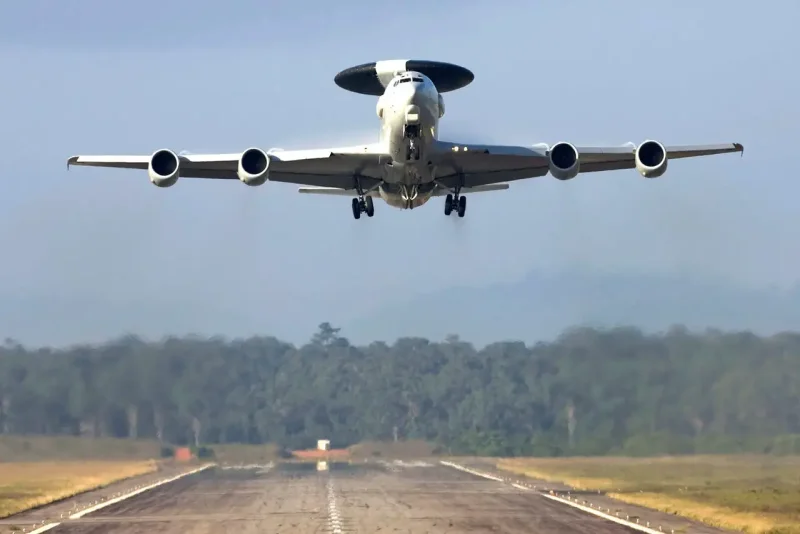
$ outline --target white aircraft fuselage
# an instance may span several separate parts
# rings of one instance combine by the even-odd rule
[[[394,77],[378,100],[376,111],[381,122],[380,141],[394,160],[386,168],[385,182],[378,189],[381,198],[389,205],[399,208],[414,208],[422,205],[430,199],[435,186],[434,177],[428,164],[434,143],[437,139],[439,120],[444,114],[444,100],[434,84],[428,77],[418,72],[406,71]]]

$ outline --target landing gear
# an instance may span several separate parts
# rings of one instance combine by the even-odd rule
[[[366,196],[362,188],[358,179],[356,179],[356,188],[358,192],[358,197],[352,200],[352,211],[354,219],[360,219],[361,214],[362,212],[366,213],[368,217],[373,217],[374,213],[374,207],[373,198],[370,196]]]
[[[368,196],[360,199],[358,198],[352,198],[352,211],[354,219],[360,219],[361,213],[366,213],[368,217],[374,217],[374,205],[372,196]]]
[[[455,207],[458,216],[462,218],[465,216],[466,206],[466,197],[459,194],[460,187],[453,196],[453,194],[447,194],[445,199],[444,214],[448,217]]]
[[[465,216],[466,206],[466,200],[467,200],[465,196],[460,196],[459,199],[458,204],[458,208],[457,212],[459,217],[463,218]]]
[[[420,130],[420,124],[406,124],[404,129],[404,133],[405,137],[410,139],[419,138]]]
[[[420,134],[420,125],[416,124],[406,124],[404,131],[404,136],[409,140],[406,149],[406,160],[411,161],[418,161],[420,158],[420,150],[419,146]]]
[[[418,161],[420,158],[420,152],[419,147],[415,141],[415,139],[410,139],[406,151],[406,159],[409,161]]]

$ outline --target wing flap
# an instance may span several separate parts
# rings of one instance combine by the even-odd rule
[[[335,196],[345,196],[352,197],[354,194],[352,189],[339,188],[333,187],[302,187],[298,188],[298,193]],[[379,193],[377,190],[365,191],[365,196],[380,197]]]
[[[470,187],[463,187],[461,190],[461,194],[467,194],[506,190],[511,186],[507,183],[495,183],[486,185]],[[437,187],[434,191],[432,195],[437,197],[444,196],[450,193],[449,188]]]

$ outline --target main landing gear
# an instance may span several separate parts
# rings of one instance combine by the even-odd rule
[[[364,198],[354,198],[352,201],[352,209],[353,215],[355,219],[359,219],[362,212],[366,213],[368,217],[373,217],[374,213],[374,206],[372,196],[368,196]]]
[[[374,207],[373,198],[370,196],[365,196],[365,193],[362,187],[358,175],[355,178],[355,187],[358,193],[358,197],[352,200],[352,211],[354,219],[360,219],[361,214],[362,212],[366,213],[368,217],[373,217],[374,213]]]
[[[453,194],[447,194],[445,199],[444,214],[448,217],[454,208],[456,209],[458,216],[463,218],[465,216],[466,206],[466,197],[461,195],[457,189],[454,196]]]

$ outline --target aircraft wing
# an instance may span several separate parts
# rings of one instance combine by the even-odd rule
[[[464,179],[463,187],[478,187],[547,175],[549,171],[549,146],[545,144],[535,145],[530,147],[516,146],[466,144],[438,142],[435,174],[438,182],[445,187],[456,187],[461,175]],[[635,168],[636,145],[630,143],[622,146],[598,147],[575,147],[579,155],[580,167],[580,174],[595,172]],[[736,152],[743,152],[743,146],[738,143],[712,145],[666,146],[667,160],[696,157]]]
[[[360,175],[363,189],[369,189],[382,181],[382,164],[389,160],[389,156],[384,153],[378,144],[325,149],[295,150],[276,150],[266,151],[269,158],[269,180],[308,186],[325,187],[347,190],[355,190],[354,175]],[[242,152],[217,154],[176,154],[180,162],[180,178],[196,178],[238,180],[237,170]],[[68,158],[68,165],[148,170],[152,155],[80,155]]]

